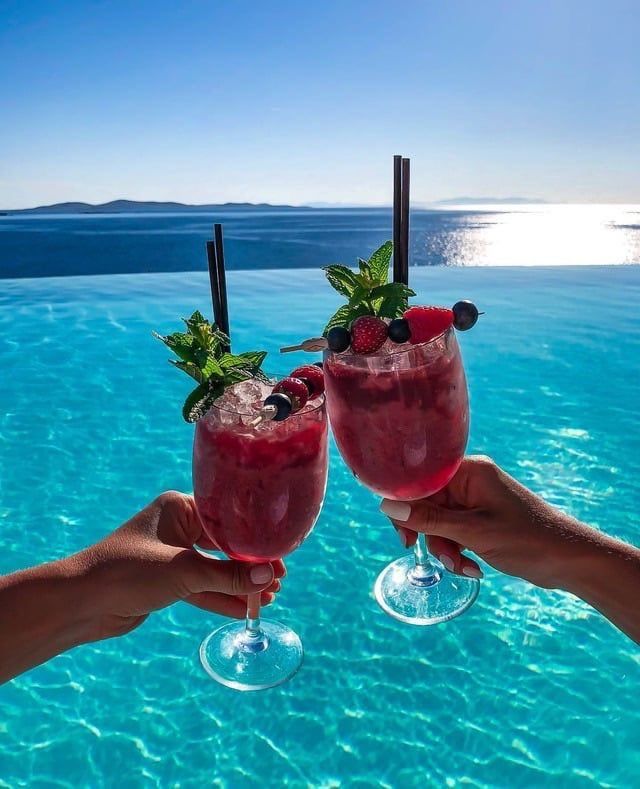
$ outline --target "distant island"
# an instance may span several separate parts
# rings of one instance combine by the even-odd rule
[[[3,215],[28,214],[95,214],[128,213],[137,212],[148,213],[211,212],[217,212],[223,210],[300,210],[300,207],[288,205],[275,205],[267,203],[232,203],[193,205],[176,202],[137,201],[120,199],[101,204],[93,204],[82,202],[64,202],[51,205],[22,209],[8,209],[0,211]]]
[[[84,202],[66,202],[21,209],[0,209],[0,215],[59,214],[106,214],[129,213],[216,213],[222,211],[310,211],[326,209],[345,209],[390,210],[391,206],[369,206],[365,205],[315,202],[299,206],[284,204],[256,203],[244,202],[239,203],[229,202],[218,204],[187,204],[179,202],[142,201],[120,199],[100,204],[92,204]],[[471,197],[466,196],[437,201],[431,204],[417,203],[413,205],[413,210],[426,210],[449,206],[464,205],[474,205],[543,204],[547,201],[533,198],[517,197],[498,198],[494,197]]]

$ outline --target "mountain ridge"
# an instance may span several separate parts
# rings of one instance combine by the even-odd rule
[[[160,213],[164,212],[181,213],[207,213],[228,210],[236,211],[251,210],[279,211],[283,210],[308,211],[327,209],[352,209],[365,208],[390,210],[391,206],[372,206],[342,203],[311,203],[300,205],[242,202],[229,202],[213,204],[190,204],[174,201],[140,201],[124,199],[118,199],[97,204],[79,201],[69,201],[52,204],[19,209],[0,209],[1,215],[56,214],[100,214],[123,213]],[[413,205],[413,209],[422,210],[441,206],[474,205],[541,204],[545,204],[544,200],[520,197],[497,198],[493,197],[469,197],[465,196],[426,203],[419,202]]]
[[[307,208],[288,205],[278,205],[267,203],[251,203],[247,202],[237,203],[230,202],[219,204],[189,204],[172,201],[139,201],[123,199],[117,199],[105,203],[95,204],[84,202],[64,202],[47,205],[21,209],[6,209],[1,212],[6,215],[47,213],[68,214],[86,213],[91,214],[142,212],[146,213],[177,212],[207,212],[225,210],[281,210],[285,209],[298,210]]]

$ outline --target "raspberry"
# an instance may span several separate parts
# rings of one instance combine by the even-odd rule
[[[295,369],[289,377],[301,379],[307,386],[310,397],[315,397],[323,393],[325,388],[323,371],[319,366],[311,365],[304,365]]]
[[[279,393],[287,395],[290,398],[293,412],[300,410],[307,402],[309,394],[306,384],[301,380],[295,377],[286,377],[277,383],[273,390],[274,395]]]
[[[387,338],[387,325],[381,318],[373,316],[363,316],[356,319],[351,325],[351,348],[354,353],[359,354],[363,354],[372,353],[376,351],[383,345]]]
[[[428,342],[442,334],[452,326],[453,322],[453,313],[451,309],[442,307],[428,306],[414,306],[405,311],[403,317],[408,322],[411,334],[409,341],[413,344]]]

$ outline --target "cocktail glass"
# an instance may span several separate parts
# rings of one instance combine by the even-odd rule
[[[355,476],[374,493],[390,499],[414,500],[433,495],[444,487],[454,475],[463,458],[468,437],[469,419],[468,395],[463,365],[454,330],[450,329],[427,343],[395,345],[389,341],[375,354],[363,355],[325,351],[324,364],[327,406],[332,429],[342,457]],[[385,568],[376,581],[374,590],[377,601],[388,614],[409,624],[426,625],[446,621],[465,611],[477,597],[479,585],[477,580],[449,573],[439,561],[428,553],[425,535],[419,535],[413,554],[398,559]]]
[[[295,550],[309,534],[320,512],[325,492],[327,476],[327,422],[324,396],[318,397],[284,421],[252,424],[271,388],[260,382],[253,380],[232,386],[196,425],[193,453],[193,477],[195,501],[206,535],[231,558],[249,562],[267,562],[279,559]],[[239,690],[260,690],[283,683],[297,671],[302,661],[303,649],[298,635],[286,625],[260,618],[260,593],[249,596],[246,621],[226,624],[207,636],[200,647],[200,659],[206,672],[220,683]]]

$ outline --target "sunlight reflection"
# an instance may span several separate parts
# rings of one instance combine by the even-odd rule
[[[638,205],[536,205],[491,207],[466,205],[463,213],[457,214],[456,210],[449,211],[447,232],[428,233],[416,228],[412,246],[415,253],[413,260],[417,264],[472,265],[520,265],[524,266],[547,265],[601,265],[625,263],[640,263],[640,211]],[[471,217],[468,212],[478,210]]]

